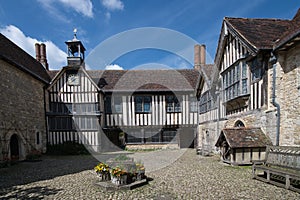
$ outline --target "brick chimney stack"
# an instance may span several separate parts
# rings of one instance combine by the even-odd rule
[[[36,60],[38,61],[47,69],[45,70],[49,70],[49,67],[47,62],[46,49],[46,45],[43,43],[40,44],[38,43],[35,44]]]
[[[200,70],[200,66],[206,64],[206,46],[202,44],[203,45],[196,44],[194,47],[194,68],[198,70]]]
[[[40,44],[38,43],[36,43],[35,46],[36,60],[40,62],[41,61],[40,50]]]
[[[49,70],[49,67],[47,62],[46,49],[46,45],[43,43],[41,43],[40,46],[40,51],[41,59],[40,61],[43,66],[48,70]]]

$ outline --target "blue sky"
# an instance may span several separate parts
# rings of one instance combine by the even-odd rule
[[[0,32],[9,38],[33,56],[35,55],[34,50],[34,43],[39,42],[44,42],[47,47],[47,51],[48,61],[51,69],[59,69],[66,64],[66,47],[64,42],[73,38],[73,29],[78,28],[77,36],[83,43],[87,50],[86,56],[101,43],[111,37],[119,33],[133,29],[147,27],[156,27],[174,30],[191,38],[198,43],[206,45],[208,62],[212,62],[216,51],[222,20],[226,16],[235,17],[258,18],[272,18],[291,19],[299,8],[300,2],[296,0],[257,0],[245,1],[235,0],[156,0],[85,0],[27,0],[23,1],[17,0],[0,0]],[[115,69],[120,66],[125,69],[129,69],[141,65],[145,65],[152,66],[148,63],[156,63],[176,68],[192,67],[191,64],[174,54],[160,49],[144,49],[133,51],[121,56],[110,63],[104,63]],[[101,69],[106,66],[88,66],[93,69]],[[118,45],[113,45],[112,49],[119,48]]]

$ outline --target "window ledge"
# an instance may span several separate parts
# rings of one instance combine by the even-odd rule
[[[245,105],[246,101],[248,101],[248,100],[250,96],[250,94],[244,94],[246,95],[241,95],[225,102],[224,101],[223,105],[228,106],[230,106],[234,104]]]

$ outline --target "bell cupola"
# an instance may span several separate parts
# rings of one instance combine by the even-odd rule
[[[84,67],[84,54],[86,49],[85,48],[81,42],[82,41],[78,40],[76,35],[77,33],[77,29],[74,29],[74,38],[65,42],[67,46],[67,55],[68,53],[67,62],[68,66],[78,66],[83,65]]]

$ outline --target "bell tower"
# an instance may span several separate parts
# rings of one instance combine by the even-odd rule
[[[82,65],[84,68],[84,54],[86,49],[85,48],[81,42],[81,41],[77,39],[77,29],[74,29],[74,36],[72,40],[69,40],[65,42],[67,46],[67,55],[68,53],[67,62],[68,66],[78,66]]]

